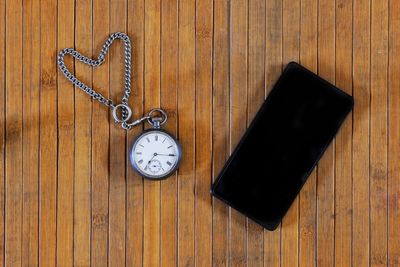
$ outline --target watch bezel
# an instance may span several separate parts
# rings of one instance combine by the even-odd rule
[[[131,146],[129,153],[129,157],[131,165],[135,171],[137,173],[143,177],[149,180],[163,180],[173,175],[178,168],[180,164],[182,153],[181,145],[180,144],[178,140],[171,134],[167,131],[163,129],[157,129],[151,128],[153,129],[148,129],[144,131],[136,137]],[[173,168],[170,169],[166,174],[160,175],[151,176],[141,171],[141,170],[137,165],[134,159],[133,152],[134,148],[137,144],[141,137],[149,133],[150,132],[160,132],[160,133],[168,135],[177,145],[177,159]]]

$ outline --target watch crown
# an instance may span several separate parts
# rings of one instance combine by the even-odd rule
[[[153,127],[157,129],[160,128],[161,124],[161,123],[163,120],[163,118],[159,117],[155,117],[151,119],[151,120]]]

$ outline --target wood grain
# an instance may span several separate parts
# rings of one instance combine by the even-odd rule
[[[323,157],[320,161],[317,168],[317,257],[317,266],[334,266],[334,250],[335,245],[334,240],[335,222],[334,218],[335,214],[334,206],[335,190],[335,179],[334,175],[335,165],[335,141],[333,141],[325,152]],[[335,81],[335,2],[327,0],[320,0],[318,4],[318,62],[318,75],[332,83],[336,82]]]
[[[143,222],[143,192],[144,188],[143,184],[143,180],[133,169],[127,166],[127,183],[126,232],[126,266],[143,266],[143,231],[144,227]],[[143,114],[144,86],[144,39],[145,35],[144,28],[144,21],[145,17],[144,8],[144,0],[128,1],[128,33],[131,38],[132,46],[132,87],[133,91],[130,98],[130,102],[134,116],[138,116]],[[128,133],[128,143],[131,144],[136,136],[142,131],[143,127],[137,127]],[[129,145],[126,149],[130,149]]]
[[[156,0],[145,0],[145,41],[146,45],[145,50],[145,102],[144,104],[145,110],[150,110],[151,108],[160,106],[161,66],[161,60],[160,56],[161,50],[161,3]],[[158,181],[154,181],[145,180],[144,185],[144,257],[143,262],[144,266],[159,266],[161,257],[160,246],[160,236],[161,230],[160,225],[161,221],[160,214],[161,209],[160,192],[161,183]]]
[[[59,73],[57,79],[58,87],[58,141],[59,145],[58,152],[58,168],[57,199],[57,264],[64,264],[72,267],[74,259],[74,186],[75,166],[75,157],[70,156],[75,154],[75,97],[74,86]],[[75,17],[75,9],[72,0],[60,0],[58,3],[58,21],[59,29],[57,33],[57,51],[67,47],[74,47],[75,43],[75,33],[67,29],[74,27]],[[66,58],[66,63],[70,70],[74,73],[74,66],[72,58]]]
[[[351,235],[352,231],[352,178],[352,145],[351,141],[352,129],[351,113],[348,119],[342,124],[341,131],[336,138],[335,161],[335,243],[335,266],[342,266],[344,267],[352,265],[351,255],[352,239]],[[335,34],[336,44],[335,43],[336,58],[335,81],[337,86],[349,94],[352,95],[352,18],[352,13],[353,7],[351,1],[340,0],[336,2],[336,30]]]
[[[352,157],[353,169],[352,173],[353,179],[353,201],[352,205],[353,209],[352,236],[353,241],[352,251],[352,262],[353,266],[368,266],[370,257],[369,232],[369,189],[370,179],[369,175],[370,147],[370,79],[370,6],[369,1],[359,0],[354,0],[353,5],[354,15],[353,30],[353,95],[356,100],[353,112],[353,138]]]
[[[195,256],[196,254],[195,266],[211,266],[212,260],[212,245],[211,241],[212,229],[212,210],[210,209],[211,203],[210,187],[212,182],[211,177],[212,134],[212,56],[213,20],[212,5],[213,1],[208,0],[196,1],[196,74],[196,85],[195,118],[196,130],[195,134],[196,138],[195,147]]]
[[[22,61],[22,37],[23,33],[22,28],[22,1],[17,1],[12,4],[8,0],[6,3],[6,15],[5,19],[6,27],[6,38],[8,41],[6,44],[6,56],[5,60],[6,72],[5,89],[6,93],[5,106],[6,113],[5,160],[5,245],[5,260],[4,265],[22,265],[22,209],[23,205],[22,198],[23,189],[22,172],[23,147],[22,142],[23,131],[22,126],[23,119],[22,114],[22,107],[23,87],[22,80],[23,76]]]
[[[283,63],[282,62],[282,38],[283,40],[282,24],[283,8],[282,1],[278,0],[271,1],[266,1],[266,31],[265,38],[266,36],[265,47],[265,95],[268,95],[280,74],[282,70]],[[281,266],[281,224],[276,230],[272,232],[264,230],[264,266]]]
[[[299,197],[299,266],[304,267],[304,266],[311,267],[316,266],[316,225],[317,215],[316,210],[317,206],[316,203],[317,189],[316,185],[317,179],[317,171],[315,168],[301,190]],[[314,0],[301,0],[301,15],[300,52],[300,63],[314,72],[317,72],[317,65],[318,29],[318,1]]]
[[[7,266],[90,266],[398,266],[400,262],[400,201],[400,133],[399,53],[400,5],[396,0],[295,0],[208,0],[204,1],[190,0],[60,0],[56,1],[0,0],[0,35],[4,41],[0,46],[0,128],[0,219],[0,265]],[[300,193],[280,227],[273,232],[267,231],[209,194],[209,189],[286,64],[293,59],[354,96],[355,107]],[[132,42],[132,92],[130,101],[135,119],[156,106],[168,110],[169,119],[165,129],[178,137],[183,149],[182,165],[175,175],[161,182],[148,182],[133,171],[126,156],[134,139],[147,125],[125,132],[113,123],[108,109],[73,86],[56,68],[57,52],[65,47],[73,47],[87,55],[96,57],[109,34],[117,31],[128,32]],[[123,90],[123,54],[121,41],[116,41],[102,66],[93,70],[68,56],[65,63],[80,78],[116,103],[120,101]]]
[[[194,224],[195,220],[194,209],[195,147],[195,125],[192,124],[195,120],[195,69],[196,65],[195,50],[195,0],[179,1],[179,22],[178,43],[179,47],[178,58],[178,121],[178,135],[182,148],[182,161],[178,173],[178,266],[194,266],[195,262],[195,239]]]
[[[39,170],[39,251],[39,265],[48,266],[54,266],[56,263],[56,248],[57,244],[56,235],[57,209],[57,152],[58,148],[57,139],[57,86],[56,82],[57,78],[56,52],[57,48],[56,44],[57,40],[57,4],[53,1],[40,1],[40,8],[41,48],[40,69],[41,73],[40,88],[40,144],[39,155],[40,159]]]
[[[265,1],[249,1],[248,8],[249,17],[248,18],[248,67],[247,65],[248,77],[247,83],[248,91],[248,101],[253,104],[247,106],[247,125],[248,127],[263,102],[265,95],[265,48],[264,50],[266,40],[265,35],[265,14],[266,12]],[[247,239],[247,262],[248,266],[263,266],[263,228],[259,225],[247,218],[247,226],[248,230]]]
[[[160,101],[163,108],[168,111],[168,125],[164,128],[176,137],[177,131],[177,114],[176,110],[177,106],[178,70],[178,11],[178,0],[171,0],[169,1],[162,1],[161,12],[161,90]],[[178,212],[177,205],[177,175],[175,174],[168,179],[161,182],[161,245],[161,266],[176,266],[177,264],[178,234],[177,229],[178,222],[177,217]]]
[[[300,23],[300,0],[291,1],[283,1],[283,13],[282,30],[283,34],[282,39],[282,56],[283,64],[285,65],[291,61],[299,61],[300,45],[300,37],[299,33]],[[282,266],[298,266],[299,238],[299,197],[297,197],[292,204],[286,215],[282,222],[282,258],[281,262]]]
[[[388,162],[388,249],[388,266],[395,266],[400,265],[400,245],[398,241],[400,238],[400,204],[399,200],[400,194],[400,124],[397,114],[400,114],[400,93],[398,89],[400,86],[397,74],[400,70],[400,64],[394,59],[399,58],[400,41],[399,37],[400,11],[400,6],[398,1],[390,1],[389,10],[389,45],[388,58],[389,62],[388,91]]]
[[[212,172],[213,180],[215,180],[229,156],[229,130],[230,118],[229,114],[230,106],[229,90],[230,78],[230,68],[229,64],[230,46],[229,26],[230,10],[230,1],[214,1],[214,9],[213,48],[213,119],[213,129],[219,129],[212,131],[213,138],[212,161]],[[228,266],[229,262],[229,253],[228,248],[229,244],[228,233],[228,226],[229,208],[218,199],[214,198],[212,200],[213,211],[212,258],[212,266]]]
[[[230,96],[231,100],[230,107],[230,153],[232,153],[236,145],[237,145],[247,126],[247,75],[248,31],[248,1],[239,0],[231,2],[231,37],[230,66]],[[230,239],[230,253],[229,258],[230,266],[245,266],[247,257],[247,234],[246,219],[244,215],[231,208],[230,211],[230,227],[229,231]]]
[[[0,83],[4,88],[0,95],[0,178],[3,182],[0,185],[0,263],[3,267],[5,263],[5,181],[6,176],[5,167],[5,151],[6,145],[5,141],[6,135],[6,114],[5,110],[6,104],[6,55],[6,41],[0,47]],[[5,13],[6,15],[6,0],[0,0],[0,17],[6,18]],[[6,19],[0,21],[0,36],[5,37],[6,29]]]
[[[23,74],[23,144],[23,182],[23,229],[22,252],[22,266],[34,265],[38,265],[39,238],[38,225],[38,199],[39,159],[37,151],[39,150],[39,100],[40,69],[36,67],[40,64],[40,6],[34,4],[33,1],[26,1],[23,6],[23,15],[24,19],[23,24]]]
[[[107,266],[108,258],[108,249],[109,241],[108,237],[109,221],[109,183],[110,179],[109,170],[110,144],[109,142],[110,138],[109,134],[110,123],[107,119],[109,111],[103,107],[100,103],[94,102],[92,106],[92,112],[91,129],[92,133],[91,148],[92,159],[91,160],[91,170],[92,174],[91,185],[91,264],[94,266]],[[92,53],[95,58],[101,49],[104,41],[109,34],[109,25],[110,21],[109,12],[109,2],[104,0],[93,0],[93,34]],[[98,68],[93,71],[92,85],[104,96],[108,97],[110,80],[109,71],[109,57],[106,57],[105,62]]]
[[[388,190],[387,185],[387,180],[388,176],[387,169],[388,164],[387,154],[388,150],[387,143],[387,135],[388,131],[387,127],[388,117],[387,110],[388,58],[388,1],[372,1],[371,5],[371,97],[370,154],[370,247],[370,266],[387,266],[387,235],[388,231],[387,226],[388,219],[387,194]]]
[[[92,160],[92,126],[92,103],[87,103],[87,96],[83,91],[78,90],[75,95],[75,168],[74,191],[74,265],[81,266],[86,266],[90,265],[91,220],[91,184],[92,170],[91,166]],[[93,21],[91,9],[92,4],[92,0],[84,0],[76,3],[76,17],[82,21],[76,26],[75,33],[75,45],[77,50],[92,58],[93,52],[92,42],[93,40]],[[91,68],[76,61],[75,68],[76,73],[78,73],[81,80],[86,81],[89,87],[92,87],[92,81],[93,73]]]
[[[109,168],[110,174],[109,183],[109,227],[108,266],[124,266],[126,262],[125,260],[126,254],[126,168],[127,159],[125,153],[126,149],[126,132],[121,130],[119,126],[114,123],[110,123],[110,147]],[[123,46],[122,41],[118,40],[116,45],[110,48],[109,57],[109,87],[111,99],[119,102],[123,93],[124,62],[123,57]],[[110,1],[109,27],[110,33],[121,31],[126,31],[127,21],[127,6],[125,1]]]

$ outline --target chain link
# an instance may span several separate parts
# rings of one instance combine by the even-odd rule
[[[74,49],[70,48],[66,48],[60,51],[58,55],[58,64],[61,71],[66,78],[76,86],[82,90],[94,99],[107,106],[113,109],[115,106],[112,100],[105,97],[78,79],[69,71],[64,62],[64,58],[67,54],[71,55],[76,59],[88,65],[93,67],[97,67],[101,65],[104,61],[110,47],[114,40],[121,39],[124,43],[124,51],[125,57],[124,61],[125,65],[124,78],[124,94],[122,98],[121,102],[126,105],[128,104],[128,100],[131,92],[131,43],[129,37],[125,33],[118,32],[111,34],[104,44],[100,53],[97,59],[94,59],[84,56]],[[127,117],[127,110],[122,108],[122,117],[125,118]]]
[[[74,49],[70,48],[66,48],[60,51],[58,55],[58,64],[61,71],[67,79],[94,99],[112,109],[112,114],[116,123],[119,123],[123,129],[128,130],[146,120],[155,127],[164,124],[167,119],[166,113],[161,109],[153,109],[146,115],[132,122],[128,122],[132,114],[132,111],[128,104],[128,100],[131,92],[131,43],[129,37],[124,33],[118,32],[110,35],[104,44],[97,59],[94,59],[84,56]],[[124,61],[125,65],[124,78],[124,93],[120,104],[114,104],[112,100],[105,97],[81,81],[73,74],[69,71],[65,64],[64,59],[65,55],[70,55],[76,59],[92,67],[99,67],[104,61],[107,53],[114,40],[121,39],[124,43],[124,54],[125,56]],[[159,112],[162,117],[157,117],[153,116],[155,112]],[[118,113],[120,108],[121,114]]]

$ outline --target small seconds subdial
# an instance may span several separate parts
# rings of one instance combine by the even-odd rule
[[[163,130],[156,129],[147,131],[140,135],[134,143],[131,150],[130,155],[131,162],[133,167],[138,173],[147,178],[154,179],[162,179],[167,177],[175,171],[180,161],[181,153],[179,144],[173,137]]]
[[[161,162],[158,160],[154,159],[148,163],[148,168],[153,174],[157,174],[158,173],[163,169],[161,165]]]

